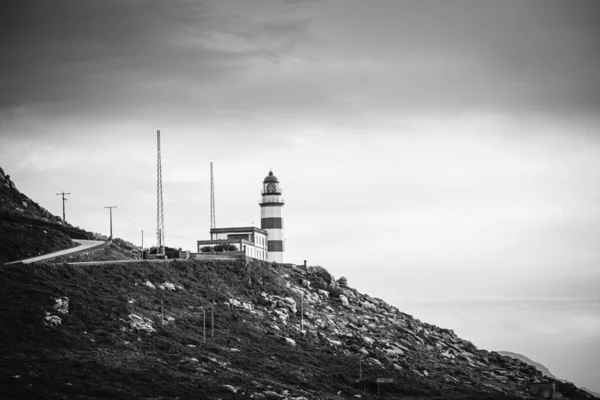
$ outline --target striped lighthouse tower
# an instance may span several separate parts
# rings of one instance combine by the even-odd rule
[[[262,199],[260,203],[261,209],[261,229],[267,230],[268,236],[268,256],[267,258],[269,262],[285,263],[285,239],[283,231],[283,217],[282,213],[284,202],[282,196],[282,192],[277,177],[270,171],[268,176],[263,181]]]

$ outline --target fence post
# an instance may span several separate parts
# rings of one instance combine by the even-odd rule
[[[206,318],[205,307],[203,307],[203,343],[207,342],[206,341],[206,325],[205,327]]]
[[[303,311],[304,295],[304,291],[302,292],[301,307],[301,330],[303,330],[303,315],[304,315]]]

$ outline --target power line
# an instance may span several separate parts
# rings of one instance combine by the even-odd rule
[[[64,191],[60,193],[56,193],[56,195],[62,195],[63,214],[63,221],[66,222],[65,215],[65,201],[69,200],[65,198],[66,195],[70,195],[70,193],[65,193]]]

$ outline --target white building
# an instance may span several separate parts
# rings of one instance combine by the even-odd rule
[[[282,209],[284,204],[278,179],[270,171],[268,176],[263,180],[262,198],[260,202],[261,210],[261,228],[251,227],[211,228],[210,233],[210,240],[197,240],[197,249],[200,259],[204,254],[208,259],[218,254],[224,257],[239,257],[243,256],[266,261],[281,263],[285,263],[285,239],[283,233],[283,224]]]
[[[232,228],[213,228],[210,230],[211,236],[211,240],[197,241],[198,253],[217,253],[221,252],[228,253],[232,252],[241,253],[247,257],[268,261],[267,250],[267,231],[254,227],[234,227]]]

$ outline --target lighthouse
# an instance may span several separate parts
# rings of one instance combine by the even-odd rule
[[[266,230],[268,234],[267,250],[268,250],[267,258],[269,262],[285,263],[285,239],[283,231],[283,208],[284,202],[282,196],[282,191],[279,185],[279,181],[271,170],[263,182],[262,199],[260,203],[261,209],[261,229]]]

